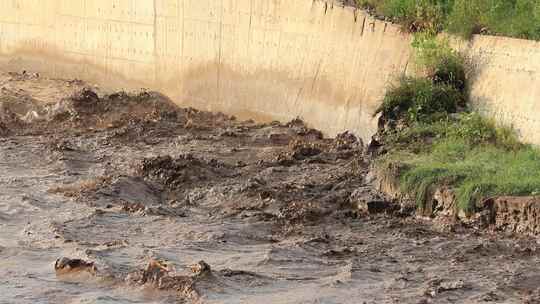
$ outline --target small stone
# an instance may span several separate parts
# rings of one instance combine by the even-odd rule
[[[88,262],[81,259],[71,259],[63,257],[56,260],[55,265],[55,270],[57,275],[63,275],[73,273],[87,272],[96,275],[97,269],[93,262]]]
[[[190,267],[192,272],[197,275],[203,275],[211,272],[211,266],[202,260],[197,263],[193,265]]]

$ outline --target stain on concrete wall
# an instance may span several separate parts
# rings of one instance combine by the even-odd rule
[[[160,90],[181,105],[267,120],[275,119],[285,121],[298,116],[330,135],[350,129],[366,140],[377,130],[372,114],[390,82],[406,70],[410,52],[410,36],[402,33],[397,26],[373,19],[362,12],[330,0],[17,0],[0,0],[0,65],[8,69],[38,70],[58,77],[78,77],[104,86],[143,87]],[[535,131],[540,122],[536,117],[540,91],[540,47],[536,42],[490,37],[476,37],[466,48],[477,60],[479,69],[472,87],[472,93],[475,106],[485,112],[515,126],[526,140],[540,144],[540,136]]]

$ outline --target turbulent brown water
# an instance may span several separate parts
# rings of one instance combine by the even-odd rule
[[[251,121],[238,121],[226,115],[178,108],[163,96],[152,92],[106,94],[97,89],[87,90],[84,82],[47,79],[31,74],[0,74],[0,303],[487,303],[540,303],[538,246],[536,239],[492,234],[450,222],[442,224],[415,218],[390,206],[366,181],[367,165],[361,144],[348,132],[330,140],[301,122],[258,124]],[[357,208],[366,202],[385,207],[377,213],[364,213]]]

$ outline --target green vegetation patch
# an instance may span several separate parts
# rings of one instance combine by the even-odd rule
[[[458,34],[467,38],[476,33],[494,34],[536,40],[540,40],[540,1],[536,0],[357,0],[357,4],[361,7],[369,9],[378,15],[386,16],[402,24],[410,31],[426,31],[434,33],[445,30],[451,33]]]
[[[466,74],[464,62],[457,53],[446,47],[444,43],[425,36],[418,39],[415,45],[417,60],[423,64],[427,72],[427,78],[403,78],[394,86],[388,90],[382,104],[378,110],[385,127],[381,131],[387,153],[378,160],[379,167],[399,167],[400,188],[415,197],[418,207],[423,208],[427,198],[427,194],[436,187],[445,186],[454,190],[457,196],[458,208],[467,212],[472,212],[480,201],[491,196],[512,195],[540,195],[540,151],[531,146],[520,143],[513,129],[496,125],[494,121],[487,119],[476,113],[468,111],[466,107]]]
[[[421,154],[411,160],[416,164],[401,177],[401,184],[406,191],[416,192],[419,203],[428,186],[435,184],[447,184],[456,190],[459,208],[466,211],[474,211],[475,204],[486,197],[504,195],[534,195],[540,193],[540,153],[536,150],[529,147],[514,151],[510,151],[488,145],[475,147],[458,140],[454,139],[440,142],[433,146],[432,153]]]
[[[401,133],[399,137],[393,139],[392,152],[383,157],[382,162],[399,162],[401,168],[400,183],[402,190],[413,195],[416,199],[418,207],[423,208],[427,193],[432,186],[448,186],[456,191],[459,209],[469,212],[474,211],[476,203],[488,197],[503,195],[540,195],[540,152],[531,146],[520,144],[508,128],[495,128],[494,125],[477,114],[465,114],[453,121],[442,121],[432,124],[417,124]],[[431,144],[426,145],[425,139],[433,140]]]
[[[407,122],[417,122],[429,120],[437,113],[453,113],[457,111],[459,105],[464,103],[464,95],[458,89],[446,84],[435,84],[429,80],[419,78],[403,77],[396,86],[390,88],[384,98],[381,106],[377,109],[376,114],[381,113],[385,119],[395,120],[402,119]]]
[[[413,43],[415,51],[415,61],[426,70],[427,78],[413,77],[402,77],[397,84],[392,86],[388,89],[380,107],[376,110],[376,114],[381,113],[384,120],[400,120],[408,124],[415,122],[432,122],[447,114],[456,112],[466,105],[466,73],[462,57],[450,47],[446,40],[440,40],[429,34],[416,34]]]

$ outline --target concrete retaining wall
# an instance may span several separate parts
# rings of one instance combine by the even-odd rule
[[[0,66],[12,70],[37,70],[60,77],[78,77],[104,86],[144,87],[160,90],[180,104],[264,120],[288,120],[298,116],[330,135],[350,129],[366,140],[377,128],[372,114],[389,82],[408,68],[410,37],[400,32],[397,26],[372,19],[364,13],[331,1],[307,0],[0,0]],[[540,125],[540,120],[535,119],[539,91],[540,49],[535,42],[485,37],[478,37],[466,48],[481,61],[481,68],[473,87],[474,103],[484,111],[516,126],[527,140],[540,143],[540,136],[529,127]]]
[[[500,37],[481,36],[477,35],[463,46],[474,64],[474,74],[472,79],[471,98],[474,107],[480,112],[503,124],[514,127],[524,141],[540,145],[540,42]]]

